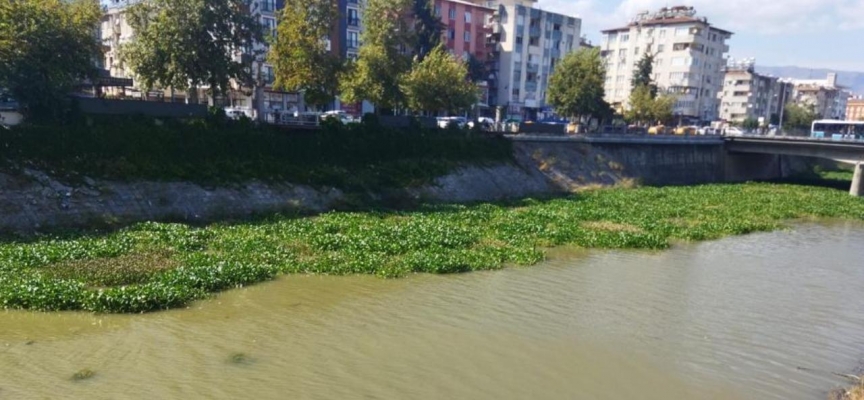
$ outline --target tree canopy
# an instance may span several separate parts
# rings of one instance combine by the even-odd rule
[[[97,0],[0,0],[0,86],[8,89],[11,95],[27,107],[31,115],[50,118],[59,117],[59,113],[65,109],[66,96],[76,83],[84,78],[96,76],[94,61],[101,58],[100,44],[95,35],[99,25],[102,13]]]
[[[549,79],[549,86],[547,92],[547,102],[554,107],[556,113],[560,115],[578,119],[585,117],[599,117],[608,111],[609,106],[604,99],[604,90],[605,70],[599,48],[590,49],[583,49],[567,54],[555,68]]]
[[[801,105],[793,103],[789,103],[785,107],[782,124],[784,128],[788,128],[798,130],[810,130],[813,121],[820,118],[812,105]]]
[[[413,0],[414,36],[414,54],[421,60],[440,43],[444,25],[439,17],[435,16],[434,13],[431,0]]]
[[[406,96],[408,108],[419,111],[442,111],[454,112],[468,109],[478,101],[478,89],[468,78],[468,70],[466,64],[449,53],[443,46],[439,45],[435,48],[421,61],[415,64],[411,71],[404,76],[401,87]]]
[[[381,108],[396,108],[404,105],[405,99],[399,85],[403,75],[411,69],[412,61],[406,50],[411,48],[411,32],[409,28],[407,15],[411,10],[411,0],[368,0],[364,11],[363,20],[364,30],[361,35],[362,46],[359,51],[358,59],[351,67],[340,84],[342,98],[349,102],[369,100]]]
[[[264,41],[263,29],[246,0],[150,0],[138,3],[130,7],[127,13],[127,21],[136,34],[132,40],[121,48],[122,58],[131,68],[144,88],[169,87],[181,90],[193,89],[206,84],[214,97],[227,91],[231,78],[247,86],[253,81],[251,52]]]
[[[302,91],[306,102],[321,107],[333,100],[338,89],[338,81],[342,63],[340,57],[327,49],[326,39],[339,14],[334,3],[329,0],[286,0],[284,8],[279,12],[278,18],[277,33],[270,48],[268,60],[274,67],[275,80],[274,87],[290,91]]]
[[[631,92],[628,107],[624,113],[625,120],[629,122],[641,125],[668,121],[672,118],[674,105],[676,100],[675,97],[669,95],[653,96],[651,87],[645,85],[641,85],[634,88]]]
[[[653,100],[657,95],[658,91],[657,85],[653,81],[652,77],[653,73],[653,67],[655,60],[655,56],[649,52],[646,52],[636,64],[631,81],[631,89],[635,90],[637,88],[641,86],[648,87],[650,96]]]

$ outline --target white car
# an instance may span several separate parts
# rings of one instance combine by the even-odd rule
[[[449,117],[438,117],[437,122],[438,126],[443,129],[448,127],[454,123],[460,128],[464,128],[468,122],[466,118],[457,116],[453,116]]]
[[[739,128],[735,127],[729,127],[725,129],[725,135],[728,136],[742,136],[746,133],[745,132]]]
[[[252,119],[253,114],[251,109],[235,107],[226,107],[224,110],[227,117],[233,119],[238,120],[245,116],[247,118]]]

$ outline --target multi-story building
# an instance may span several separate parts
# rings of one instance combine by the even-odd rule
[[[847,103],[846,112],[846,120],[853,121],[864,121],[864,97],[859,96],[859,97],[850,98]]]
[[[697,16],[694,7],[681,7],[661,8],[655,13],[646,12],[640,13],[626,26],[602,31],[604,36],[600,49],[606,60],[607,72],[605,88],[607,101],[620,108],[628,106],[633,72],[638,61],[647,53],[655,55],[653,77],[656,84],[665,92],[677,96],[674,112],[684,122],[708,122],[718,118],[718,93],[721,89],[726,65],[724,54],[730,50],[726,42],[731,36],[732,32],[712,26],[706,18]]]
[[[102,0],[104,12],[100,29],[104,52],[103,67],[109,71],[112,77],[133,78],[134,73],[123,62],[119,54],[121,46],[131,40],[135,33],[126,20],[125,12],[127,7],[141,0]],[[230,106],[247,111],[251,115],[262,112],[262,116],[297,110],[303,108],[302,97],[297,94],[275,90],[272,85],[274,78],[273,67],[265,62],[253,62],[252,71],[259,71],[264,85],[258,104],[253,104],[253,97],[249,90],[233,90],[223,98],[218,100],[221,105]],[[187,93],[173,91],[168,88],[155,89],[149,93],[142,93],[138,84],[130,88],[118,88],[106,91],[105,95],[112,96],[147,99],[158,98],[166,100],[185,101]],[[259,19],[268,35],[276,29],[277,18],[276,14],[284,4],[284,0],[251,0],[251,9]],[[200,102],[217,102],[213,99],[208,99],[206,93],[207,87],[200,87],[197,96]],[[261,43],[255,46],[255,50],[263,54],[266,50],[266,44]],[[236,57],[243,57],[239,52]]]
[[[548,78],[561,58],[570,52],[578,50],[580,45],[581,20],[573,17],[532,8],[537,0],[478,0],[478,2],[497,9],[492,25],[493,47],[490,51],[499,58],[497,76],[497,96],[492,104],[505,107],[507,115],[531,119],[536,119],[551,116],[552,112],[545,103]]]
[[[725,76],[722,89],[717,95],[720,100],[719,117],[722,121],[740,123],[748,119],[758,120],[763,124],[769,124],[771,120],[779,117],[780,108],[789,97],[789,90],[790,86],[776,77],[762,75],[755,72],[755,63],[754,59],[738,60],[730,59],[725,69]]]
[[[487,47],[487,38],[493,31],[493,26],[490,24],[496,9],[485,5],[472,3],[464,0],[434,0],[434,15],[441,19],[443,28],[441,41],[452,53],[466,61],[473,58],[486,65],[491,72],[490,64],[497,63],[497,53]],[[489,88],[492,80],[488,77],[477,82],[478,86],[481,91],[480,106],[488,106],[490,99]]]
[[[826,79],[792,79],[791,81],[794,87],[794,91],[792,101],[797,104],[812,107],[817,114],[822,118],[829,119],[845,119],[847,103],[850,93],[837,84],[837,73],[828,73]]]

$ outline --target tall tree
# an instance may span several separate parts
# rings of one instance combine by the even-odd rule
[[[373,102],[379,108],[395,108],[404,105],[404,97],[399,86],[402,76],[411,69],[412,61],[406,50],[411,48],[411,31],[409,27],[407,14],[411,11],[411,0],[368,0],[364,11],[363,20],[364,31],[361,35],[362,45],[359,51],[358,59],[344,77],[340,85],[342,96],[347,102],[356,102],[366,100]]]
[[[414,54],[421,60],[440,43],[444,25],[441,21],[440,17],[435,15],[432,4],[432,0],[413,0],[414,36]]]
[[[468,74],[472,82],[485,81],[488,79],[488,71],[484,62],[479,59],[472,54],[467,59]]]
[[[330,0],[287,0],[283,9],[279,12],[277,30],[267,59],[274,67],[275,80],[274,87],[290,91],[303,91],[305,102],[321,107],[333,100],[338,89],[338,79],[342,65],[340,57],[327,49],[326,41],[338,16],[336,4]]]
[[[31,116],[51,118],[60,117],[66,105],[66,96],[76,83],[85,78],[95,76],[94,61],[101,57],[100,45],[96,35],[102,13],[97,0],[2,0],[0,4],[0,87],[6,87],[14,97],[25,106]]]
[[[553,106],[557,114],[581,121],[584,117],[599,117],[608,111],[609,106],[604,99],[605,68],[598,48],[586,48],[567,54],[556,66],[549,79],[549,86],[547,92],[547,103]]]
[[[211,96],[215,97],[229,90],[229,82],[233,79],[243,85],[250,86],[254,78],[251,64],[254,59],[251,55],[264,41],[263,29],[247,0],[146,0],[131,6],[128,11],[128,23],[135,33],[132,41],[121,48],[122,59],[129,65],[146,90],[157,86],[182,90],[192,89],[193,96],[199,86],[208,84]]]
[[[455,112],[467,109],[477,102],[479,93],[477,87],[468,78],[468,72],[466,64],[449,53],[443,46],[439,45],[431,51],[423,61],[416,63],[410,72],[404,76],[401,87],[405,94],[409,108],[418,111],[427,111],[431,112],[442,111]]]
[[[637,63],[634,69],[632,78],[631,79],[631,88],[634,90],[642,85],[648,88],[650,96],[653,100],[657,95],[658,89],[652,78],[653,71],[653,67],[655,60],[655,55],[648,52],[647,51]]]

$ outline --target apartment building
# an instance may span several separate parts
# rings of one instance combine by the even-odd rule
[[[505,0],[481,1],[477,2],[498,9],[491,22],[493,35],[490,51],[499,57],[497,76],[497,96],[493,105],[504,107],[507,115],[532,120],[552,116],[552,109],[545,103],[548,79],[559,60],[569,53],[579,49],[581,36],[581,19],[574,17],[546,11],[535,8],[536,0]]]
[[[791,85],[776,77],[759,74],[755,72],[755,60],[751,59],[740,60],[730,59],[726,66],[722,89],[717,95],[720,100],[719,117],[722,121],[740,123],[748,119],[758,120],[763,124],[769,124],[771,120],[779,118],[780,109],[787,100],[791,99]]]
[[[133,73],[120,59],[120,47],[131,40],[135,33],[128,23],[125,14],[127,8],[141,0],[101,0],[104,11],[100,29],[104,52],[103,66],[112,77],[127,78],[134,78]],[[265,115],[302,109],[302,97],[297,94],[274,90],[272,86],[274,78],[273,67],[265,62],[260,65],[261,75],[265,85],[261,94],[260,104],[253,104],[253,98],[248,90],[233,90],[217,102],[221,105],[233,107],[244,110],[253,115],[259,112]],[[168,88],[157,89],[146,93],[136,84],[131,87],[106,89],[105,95],[114,97],[140,99],[159,99],[167,101],[173,100],[181,102],[186,101],[186,92],[173,92]],[[259,18],[267,33],[275,31],[277,22],[276,13],[284,4],[284,0],[254,0],[250,2],[252,10]],[[206,86],[199,89],[198,98],[202,103],[215,102],[206,95]],[[266,50],[266,44],[259,43],[255,50]],[[252,64],[253,72],[258,70],[259,64]],[[239,53],[235,57],[243,57]]]
[[[632,74],[638,61],[647,53],[655,55],[653,78],[662,91],[677,96],[674,112],[683,122],[692,123],[715,121],[718,117],[719,93],[722,88],[726,64],[724,56],[730,49],[726,42],[731,38],[732,32],[712,26],[705,17],[697,16],[694,7],[665,7],[655,12],[645,12],[638,14],[627,26],[604,30],[601,51],[606,60],[607,72],[605,87],[607,101],[619,108],[627,108],[631,89]]]
[[[852,95],[842,87],[837,84],[837,73],[828,73],[825,79],[794,79],[790,80],[794,87],[792,102],[798,104],[812,107],[819,116],[826,119],[845,119],[848,98]]]
[[[847,103],[846,112],[846,120],[853,121],[864,121],[864,97],[858,97],[850,98]]]

